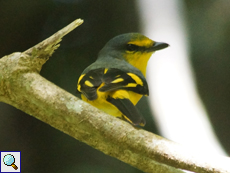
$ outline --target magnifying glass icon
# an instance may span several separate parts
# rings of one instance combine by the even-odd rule
[[[3,160],[4,164],[8,166],[12,166],[16,171],[18,168],[15,164],[15,159],[13,155],[9,154],[8,154],[4,156]]]

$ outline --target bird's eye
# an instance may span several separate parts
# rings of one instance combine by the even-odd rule
[[[138,50],[138,46],[133,44],[127,44],[126,49],[129,51],[137,51]]]

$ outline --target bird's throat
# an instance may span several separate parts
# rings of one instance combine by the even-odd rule
[[[144,76],[146,77],[146,70],[148,61],[150,58],[152,54],[152,52],[148,52],[150,53],[145,53],[140,55],[136,54],[138,55],[133,55],[130,57],[128,57],[126,58],[129,63],[141,71]]]

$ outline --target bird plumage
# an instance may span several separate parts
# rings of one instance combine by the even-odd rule
[[[77,87],[78,91],[82,93],[81,97],[85,101],[111,115],[125,119],[134,125],[138,125],[145,126],[145,121],[144,119],[135,106],[143,95],[149,96],[148,84],[145,78],[147,63],[153,52],[164,48],[168,47],[168,44],[164,43],[155,42],[144,36],[138,33],[129,33],[117,36],[110,40],[102,49],[99,53],[96,61],[85,69],[79,78]]]

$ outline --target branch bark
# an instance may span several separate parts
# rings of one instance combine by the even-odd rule
[[[59,43],[63,37],[78,26],[84,22],[79,18],[47,39],[22,53],[19,52],[13,53],[0,59],[0,101],[7,103],[46,123],[63,132],[105,153],[131,165],[145,172],[152,172],[156,173],[161,172],[182,172],[181,169],[204,173],[209,172],[230,172],[230,159],[223,156],[208,156],[196,154],[189,149],[156,135],[141,129],[138,129],[127,123],[104,113],[79,99],[48,81],[39,74],[42,66],[59,46]]]

